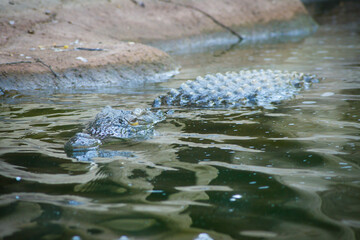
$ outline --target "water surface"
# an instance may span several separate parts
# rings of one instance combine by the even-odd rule
[[[221,50],[174,57],[182,66],[181,73],[169,82],[130,89],[106,89],[101,92],[89,90],[67,93],[61,92],[12,95],[1,100],[0,127],[0,236],[5,239],[191,239],[199,237],[209,239],[360,239],[360,49],[359,22],[350,21],[345,23],[329,23],[321,25],[316,34],[302,41],[278,44],[258,44],[238,46],[227,51]],[[222,109],[175,109],[174,113],[156,127],[157,136],[145,141],[112,141],[104,145],[99,152],[90,152],[86,155],[67,156],[63,148],[64,143],[77,132],[106,105],[121,109],[132,109],[136,107],[147,107],[155,97],[171,87],[177,87],[185,80],[209,73],[259,68],[298,71],[316,74],[325,79],[292,100],[281,103],[274,109],[250,108],[226,110]]]

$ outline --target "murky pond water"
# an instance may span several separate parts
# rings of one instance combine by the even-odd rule
[[[1,100],[0,129],[0,236],[5,239],[234,239],[360,239],[360,41],[359,22],[349,22],[345,24],[324,24],[316,34],[300,42],[281,44],[248,45],[233,48],[228,51],[217,51],[175,57],[182,66],[181,73],[169,82],[133,89],[109,89],[101,93],[90,90],[76,93],[62,93],[27,95],[18,95]],[[156,127],[157,135],[151,139],[143,141],[112,141],[103,146],[99,152],[91,152],[87,155],[67,156],[63,147],[65,142],[77,132],[106,105],[121,109],[145,108],[158,95],[188,79],[204,74],[258,68],[302,71],[317,74],[325,79],[293,100],[280,103],[273,111],[257,108],[223,110],[205,109],[175,109],[174,113]]]

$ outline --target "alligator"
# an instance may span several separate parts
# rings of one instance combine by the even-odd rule
[[[232,108],[251,107],[258,106],[266,108],[273,108],[275,104],[281,101],[293,98],[300,90],[309,88],[312,83],[320,81],[316,75],[275,70],[243,70],[239,72],[229,72],[225,74],[218,73],[214,75],[209,74],[203,77],[198,77],[194,80],[189,80],[176,89],[172,89],[167,93],[156,98],[152,104],[152,108],[129,110],[118,110],[114,109],[109,106],[105,107],[85,129],[83,133],[78,133],[65,144],[65,150],[78,151],[95,149],[102,144],[102,140],[110,138],[130,139],[145,139],[151,137],[154,133],[154,128],[155,124],[164,120],[166,115],[161,109],[172,106],[179,107],[204,108]]]

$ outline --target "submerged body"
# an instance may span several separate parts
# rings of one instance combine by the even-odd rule
[[[216,107],[221,108],[232,108],[253,106],[272,107],[274,103],[293,98],[301,89],[306,89],[314,82],[318,82],[318,78],[314,75],[292,72],[288,72],[267,70],[231,72],[224,75],[219,73],[215,75],[207,75],[204,77],[198,77],[193,81],[188,81],[176,89],[171,89],[167,94],[157,97],[152,104],[155,109],[164,106],[197,107],[202,108]],[[116,110],[106,106],[96,117],[94,121],[90,122],[84,133],[79,133],[69,140],[64,149],[74,151],[79,150],[94,149],[100,145],[102,139],[109,138],[146,138],[153,135],[153,128],[155,124],[165,119],[165,115],[160,110],[156,111],[153,109],[136,109],[132,111],[124,110]]]
[[[318,82],[317,76],[294,72],[288,72],[267,70],[251,71],[229,72],[224,75],[219,73],[215,75],[207,75],[204,77],[197,77],[195,81],[188,81],[184,83],[177,89],[172,89],[166,94],[155,99],[152,107],[169,106],[196,107],[227,107],[257,106],[268,107],[283,100],[292,99],[299,90],[308,88],[312,82]]]

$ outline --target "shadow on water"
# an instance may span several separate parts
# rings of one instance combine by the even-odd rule
[[[230,49],[176,56],[177,61],[183,65],[182,73],[169,82],[133,89],[113,89],[102,92],[91,91],[32,95],[13,95],[1,100],[0,124],[0,237],[6,239],[193,239],[201,236],[205,239],[355,239],[360,238],[360,161],[360,81],[360,73],[358,65],[360,61],[359,20],[343,21],[332,14],[316,16],[321,26],[316,34],[298,42],[245,46],[234,46]],[[174,109],[174,114],[156,126],[157,135],[147,141],[108,141],[99,150],[66,155],[63,144],[78,131],[106,105],[121,109],[132,109],[136,107],[147,107],[154,97],[172,87],[177,87],[185,79],[194,79],[198,74],[266,68],[314,73],[326,79],[289,101],[276,105],[275,109],[250,108],[238,109]],[[336,17],[336,21],[327,21]]]

